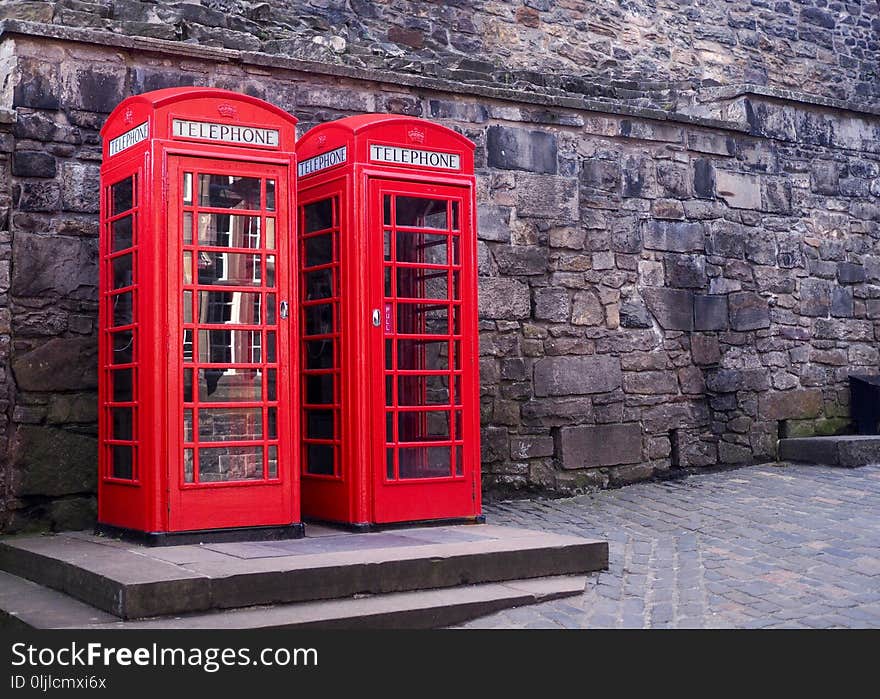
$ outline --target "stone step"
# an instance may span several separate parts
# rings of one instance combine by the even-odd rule
[[[255,606],[295,603],[433,589],[552,576],[582,574],[608,568],[608,542],[486,524],[420,528],[361,534],[314,528],[315,534],[298,540],[177,546],[150,548],[84,533],[14,536],[0,540],[0,569],[65,594],[124,620]]]
[[[215,611],[207,613],[124,621],[63,594],[10,574],[0,572],[0,629],[118,629],[281,629],[300,628],[323,629],[423,629],[450,626],[505,609],[582,594],[585,582],[584,576],[558,576],[430,590],[404,592],[344,599]]]
[[[850,468],[871,464],[880,463],[880,435],[842,435],[830,436],[780,439],[778,443],[778,460]]]

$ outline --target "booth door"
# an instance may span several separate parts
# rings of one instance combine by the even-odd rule
[[[293,504],[289,385],[290,348],[287,316],[289,305],[288,168],[195,157],[171,157],[168,176],[169,326],[172,344],[179,356],[170,365],[176,401],[172,401],[173,429],[169,442],[169,528],[174,531],[289,524],[299,519]]]
[[[375,388],[377,423],[374,428],[378,444],[374,454],[374,519],[378,523],[464,517],[477,514],[475,469],[479,469],[476,329],[473,286],[477,270],[467,268],[472,260],[470,191],[468,187],[421,185],[374,179],[370,184],[370,236],[373,250],[381,252],[381,270],[375,267],[373,323],[380,325],[375,346],[380,379]]]

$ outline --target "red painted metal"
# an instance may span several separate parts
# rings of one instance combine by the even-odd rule
[[[299,518],[299,435],[295,419],[299,388],[289,377],[298,366],[297,349],[290,336],[299,316],[292,302],[290,318],[282,318],[282,303],[292,300],[291,273],[298,263],[292,237],[295,185],[295,118],[270,104],[248,96],[209,88],[172,88],[128,98],[115,109],[102,129],[99,349],[99,523],[130,530],[153,533],[295,524]]]
[[[480,487],[479,402],[474,144],[451,129],[415,118],[383,115],[363,115],[326,123],[312,129],[297,143],[300,280],[303,419],[302,508],[305,517],[357,524],[477,517],[481,512]]]

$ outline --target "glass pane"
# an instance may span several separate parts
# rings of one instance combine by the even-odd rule
[[[393,430],[394,420],[394,413],[390,411],[386,413],[386,442],[390,443],[394,442]]]
[[[131,441],[134,439],[133,426],[133,408],[123,407],[111,408],[111,424],[112,422],[111,438],[115,440]]]
[[[113,313],[112,326],[119,326],[129,325],[134,322],[133,307],[133,292],[125,292],[111,297]]]
[[[275,218],[266,218],[266,241],[265,246],[269,249],[275,249]]]
[[[409,370],[449,370],[448,342],[444,340],[430,340],[402,339],[398,341],[397,368]]]
[[[447,447],[426,447],[404,448],[399,449],[399,474],[401,479],[443,477],[451,475],[451,448]]]
[[[454,405],[463,405],[463,400],[461,382],[461,375],[454,375]]]
[[[111,252],[115,252],[130,248],[133,246],[133,216],[127,216],[112,223],[112,241]]]
[[[393,278],[392,269],[389,267],[385,267],[384,272],[384,294],[386,297],[390,297],[393,295],[392,282]]]
[[[310,336],[328,334],[333,333],[334,328],[333,323],[333,304],[320,304],[318,305],[307,306],[304,310],[305,326],[305,335]]]
[[[188,403],[193,401],[192,385],[193,383],[193,369],[184,369],[183,376],[183,401]]]
[[[385,387],[386,405],[390,406],[394,405],[393,388],[393,376],[385,376]]]
[[[458,201],[451,201],[452,219],[452,230],[456,231],[460,230],[459,203]]]
[[[384,345],[385,343],[385,349],[384,353],[385,357],[385,369],[390,370],[393,368],[393,340],[386,339]]]
[[[198,411],[199,437],[200,442],[247,441],[263,440],[262,413],[262,408],[202,408]]]
[[[127,364],[133,362],[134,352],[134,335],[132,330],[121,331],[113,334],[111,364]]]
[[[183,213],[183,226],[182,237],[184,245],[191,245],[193,241],[193,213],[188,211]]]
[[[238,177],[225,175],[199,174],[199,206],[232,209],[260,209],[260,178]]]
[[[450,439],[449,413],[445,411],[433,411],[429,412],[398,412],[398,442],[439,441],[444,441]]]
[[[334,475],[334,447],[330,445],[326,445],[306,444],[306,449],[307,465],[306,469],[308,474],[323,475]]]
[[[401,226],[409,226],[425,228],[447,229],[447,204],[445,200],[398,196],[395,203],[396,209],[396,225]]]
[[[183,319],[183,323],[193,323],[192,297],[192,291],[184,291],[182,303]]]
[[[194,433],[193,428],[193,409],[184,409],[184,438],[184,442],[192,442]]]
[[[221,364],[238,363],[259,363],[261,359],[261,332],[254,330],[212,330],[200,329],[198,333],[199,353],[199,362],[204,363],[217,363]]]
[[[396,331],[400,334],[449,334],[449,309],[446,305],[397,303],[397,322]]]
[[[113,289],[117,289],[133,285],[133,254],[126,254],[112,259],[111,266],[112,264]]]
[[[269,288],[275,288],[275,255],[268,255],[266,258],[266,286]]]
[[[334,439],[334,411],[330,410],[305,410],[306,418],[306,437],[312,439]]]
[[[134,378],[134,369],[122,369],[111,372],[112,394],[110,399],[114,402],[131,402],[134,398],[133,384]]]
[[[268,294],[267,298],[266,317],[265,321],[267,325],[276,325],[276,294]]]
[[[397,268],[397,298],[422,298],[447,299],[448,295],[447,271],[441,270],[414,268]]]
[[[128,178],[111,186],[112,210],[111,215],[118,215],[134,207],[134,176]]]
[[[262,378],[259,370],[229,369],[201,369],[198,373],[199,401],[204,402],[262,402]]]
[[[394,479],[394,449],[389,447],[386,451],[386,476],[389,480]]]
[[[184,449],[184,482],[190,483],[194,482],[194,449]]]
[[[334,379],[332,374],[322,374],[318,375],[305,375],[305,402],[308,404],[330,404],[334,403]]]
[[[332,252],[332,236],[328,234],[306,239],[304,243],[305,252],[304,257],[304,267],[312,267],[327,264],[333,261]]]
[[[200,214],[198,218],[198,236],[199,244],[207,246],[242,248],[257,248],[261,247],[260,224],[260,217],[226,214]]]
[[[278,477],[278,466],[277,447],[273,445],[268,447],[268,478],[273,479]]]
[[[325,369],[334,367],[333,350],[333,339],[324,339],[326,340],[309,341],[305,343],[306,355],[306,369]]]
[[[198,283],[204,285],[260,286],[261,282],[260,255],[241,253],[229,253],[200,251],[198,255]]]
[[[383,221],[385,226],[390,226],[392,217],[391,214],[391,195],[386,194],[383,198]]]
[[[423,264],[448,264],[447,249],[448,235],[429,234],[405,232],[398,231],[396,238],[396,260],[402,262],[409,262]]]
[[[192,262],[192,257],[193,253],[190,251],[184,251],[182,260],[183,270],[183,284],[188,285],[193,283]]]
[[[237,446],[218,448],[199,448],[199,482],[219,482],[262,479],[263,473],[263,448],[259,446]]]
[[[112,463],[111,470],[112,478],[133,479],[134,448],[129,445],[111,445],[111,459]]]
[[[184,205],[192,205],[193,201],[193,182],[192,173],[188,172],[185,172],[183,178],[183,195],[182,197]]]
[[[460,445],[455,447],[456,463],[456,476],[464,476],[463,449]]]
[[[236,324],[261,325],[261,293],[249,292],[200,291],[198,295],[199,303],[199,323],[206,324]]]
[[[266,203],[265,208],[269,211],[275,211],[275,179],[266,179]]]
[[[304,274],[304,282],[305,284],[304,295],[305,300],[312,300],[333,297],[333,272],[332,268],[328,268],[312,272],[308,272]]]
[[[452,252],[452,262],[456,265],[461,264],[460,255],[460,240],[458,236],[451,236]]]
[[[277,387],[276,389],[277,376],[276,369],[267,369],[267,401],[273,401],[277,400]]]
[[[277,439],[277,408],[271,407],[267,409],[267,439]]]
[[[182,354],[184,362],[193,362],[193,329],[183,329],[183,341]]]
[[[450,403],[449,386],[449,375],[433,375],[431,376],[398,376],[398,405],[405,406],[446,405]]]
[[[267,363],[272,363],[276,362],[276,334],[273,330],[266,333],[266,339],[265,354]],[[254,361],[260,361],[256,357]]]
[[[454,435],[454,439],[461,440],[463,434],[462,411],[455,411],[454,416],[454,427],[455,431]]]
[[[332,228],[333,224],[333,199],[329,198],[324,200],[312,203],[304,206],[304,232],[306,234]]]
[[[392,259],[391,240],[392,232],[389,230],[385,230],[383,234],[383,250],[384,260],[389,261]]]

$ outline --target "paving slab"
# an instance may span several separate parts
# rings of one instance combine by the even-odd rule
[[[130,619],[258,605],[280,604],[373,595],[550,576],[581,574],[608,567],[608,547],[605,541],[496,525],[456,525],[444,527],[422,527],[403,531],[332,535],[325,531],[318,536],[288,541],[217,544],[198,546],[143,547],[82,533],[37,536],[31,535],[0,538],[0,569],[62,592],[123,619]]]

